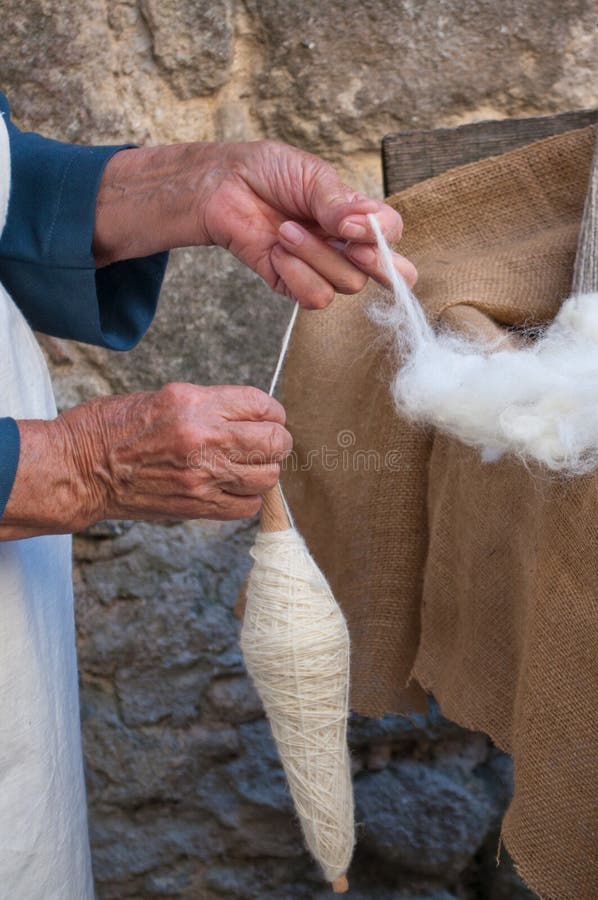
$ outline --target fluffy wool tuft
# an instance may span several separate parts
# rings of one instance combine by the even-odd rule
[[[395,299],[391,306],[374,308],[372,315],[376,321],[393,328],[401,365],[391,386],[397,410],[415,421],[432,425],[481,450],[483,460],[492,461],[509,452],[527,461],[537,461],[550,469],[572,474],[583,474],[598,465],[598,293],[574,296],[565,301],[554,321],[532,341],[518,349],[506,346],[504,342],[494,345],[456,333],[435,332],[428,322],[418,301],[394,267],[390,250],[373,215],[371,219]]]

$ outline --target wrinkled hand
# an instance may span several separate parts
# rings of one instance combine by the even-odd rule
[[[120,260],[141,257],[176,247],[215,244],[226,248],[257,273],[276,291],[297,300],[306,308],[320,308],[331,302],[335,292],[354,293],[362,289],[369,277],[386,282],[367,215],[374,212],[387,239],[393,243],[400,238],[402,227],[400,215],[388,205],[359,194],[342,182],[333,167],[319,158],[282,143],[261,141],[246,143],[204,143],[127,149],[114,154],[105,168],[98,193],[93,248],[98,267]],[[409,261],[395,253],[395,265],[412,286],[418,273]]]
[[[99,398],[66,411],[52,421],[21,420],[21,454],[15,482],[0,526],[0,539],[13,539],[37,534],[76,531],[107,517],[161,521],[204,518],[237,519],[255,515],[261,504],[261,495],[278,482],[281,461],[289,454],[293,441],[284,427],[285,413],[279,402],[254,387],[200,387],[189,384],[170,384],[158,391]]]
[[[225,247],[256,272],[276,291],[298,301],[303,307],[320,308],[330,304],[336,292],[349,294],[361,291],[370,276],[385,282],[373,232],[366,215],[374,212],[387,239],[395,243],[401,237],[402,223],[400,215],[388,205],[355,192],[341,181],[333,167],[317,157],[284,144],[270,141],[220,145],[219,164],[211,172],[208,182],[207,201],[203,200],[199,209],[201,228],[208,236],[210,242]],[[417,276],[414,266],[402,256],[395,254],[395,265],[412,287]]]

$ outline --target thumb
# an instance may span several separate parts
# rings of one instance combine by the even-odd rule
[[[348,241],[363,242],[375,242],[376,238],[367,216],[374,213],[385,236],[391,243],[400,240],[402,230],[402,220],[398,212],[387,204],[356,191],[344,183],[333,168],[329,166],[322,166],[312,176],[309,204],[313,218],[325,232],[332,236]]]

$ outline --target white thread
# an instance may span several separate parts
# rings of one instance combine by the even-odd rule
[[[349,756],[346,741],[349,680],[349,636],[344,618],[324,577],[310,555],[302,538],[294,528],[284,532],[260,533],[251,552],[255,562],[247,586],[247,601],[241,637],[241,646],[246,664],[266,711],[308,847],[321,866],[326,878],[332,882],[346,872],[352,856],[354,841],[353,801]]]
[[[299,303],[295,301],[293,310],[282,340],[281,348],[272,379],[269,391],[269,396],[273,396],[275,390],[279,380],[297,318],[299,310]],[[281,487],[280,488],[280,494],[290,525],[294,527],[294,520],[290,509]]]
[[[574,294],[590,293],[598,290],[598,128],[597,131],[590,179],[585,201],[580,230],[574,270],[572,292]]]
[[[390,307],[372,309],[374,320],[393,328],[401,365],[391,387],[397,411],[416,421],[431,424],[469,444],[480,448],[484,459],[491,462],[505,453],[513,453],[526,460],[536,460],[551,469],[578,475],[598,465],[598,293],[573,296],[564,303],[555,319],[536,340],[519,349],[506,349],[453,333],[435,333],[427,321],[420,304],[393,265],[391,252],[375,217],[370,217],[386,272],[393,288],[394,302]]]
[[[278,382],[286,356],[297,317],[299,309],[299,304],[295,302],[292,314],[283,338],[281,349],[272,379],[269,391],[269,396],[273,396],[273,394]]]

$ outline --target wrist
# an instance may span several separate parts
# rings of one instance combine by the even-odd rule
[[[110,405],[116,398],[110,397],[100,397],[69,409],[57,417],[54,423],[60,435],[60,440],[68,460],[70,495],[71,502],[76,510],[78,525],[71,530],[77,531],[111,515],[110,440],[104,408],[106,404]]]
[[[15,480],[0,525],[0,539],[9,540],[43,534],[75,532],[101,517],[77,462],[78,453],[63,419],[60,415],[56,420],[18,420],[20,436],[20,454]]]
[[[100,267],[120,260],[137,258],[178,247],[213,243],[204,225],[204,210],[222,171],[222,145],[211,143],[192,143],[158,147],[126,149],[118,152],[109,160],[104,170],[97,197],[93,249],[96,265]]]

